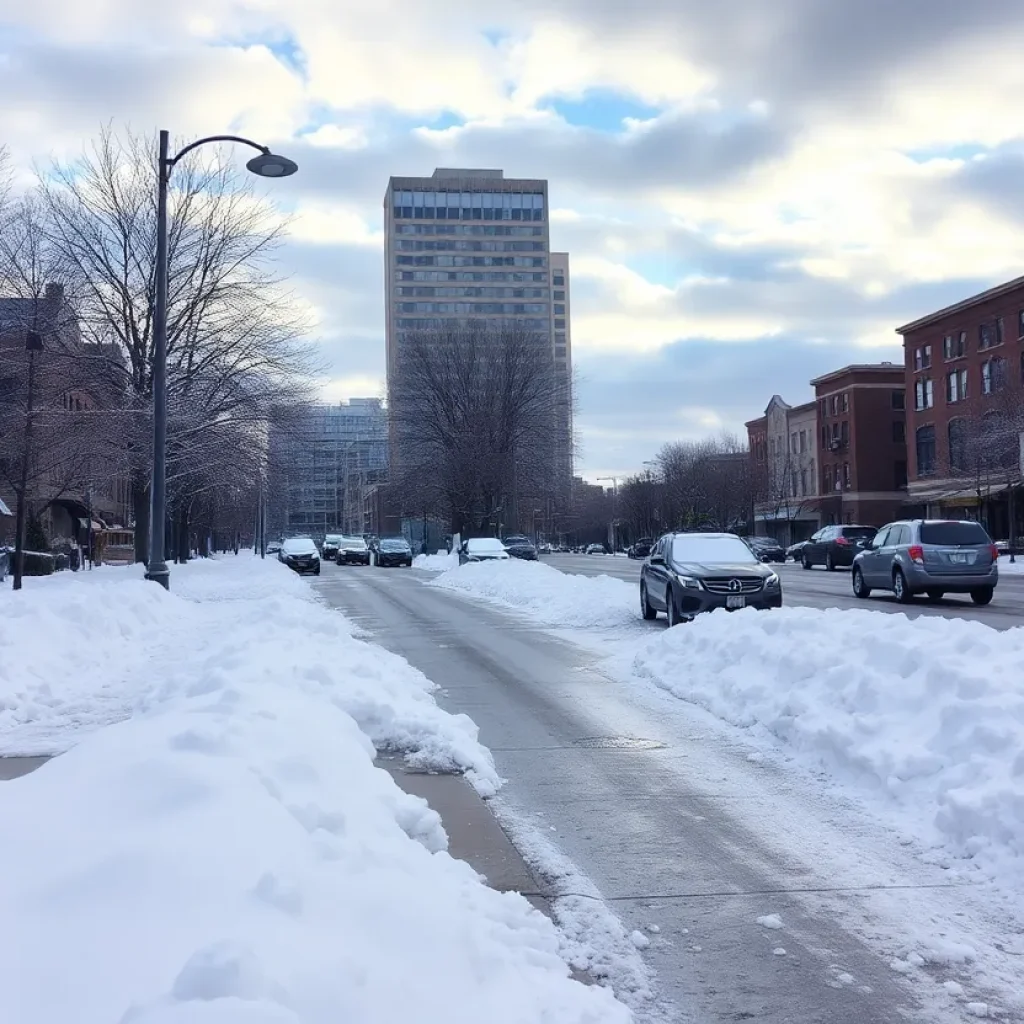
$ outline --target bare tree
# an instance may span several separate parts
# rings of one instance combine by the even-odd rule
[[[273,269],[273,257],[285,225],[239,173],[234,161],[193,153],[174,169],[169,206],[168,384],[169,399],[168,448],[169,483],[194,480],[197,471],[215,476],[225,444],[226,423],[234,440],[259,434],[273,406],[290,403],[308,391],[314,366],[310,349],[303,342],[307,321]],[[148,419],[152,395],[153,315],[155,296],[155,147],[149,138],[106,130],[83,157],[72,165],[56,165],[40,177],[39,189],[52,225],[51,241],[73,278],[83,335],[109,352],[108,372],[120,382],[134,423],[126,440],[136,521],[136,558],[144,561],[147,551],[151,438]]]
[[[570,456],[568,431],[558,417],[571,403],[571,381],[556,369],[548,340],[515,322],[442,321],[433,329],[404,335],[389,383],[389,398],[394,444],[394,476],[404,503],[412,510],[447,517],[454,532],[492,532],[503,524],[510,530],[519,530],[536,505],[557,492],[560,468]]]

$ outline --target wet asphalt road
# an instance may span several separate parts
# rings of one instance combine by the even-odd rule
[[[637,1017],[641,1020],[710,1022],[757,1021],[761,1024],[941,1024],[972,1019],[940,987],[945,980],[960,980],[970,993],[975,980],[951,966],[935,977],[906,977],[890,968],[908,932],[966,935],[987,958],[995,926],[969,888],[951,888],[943,872],[920,861],[898,836],[785,766],[757,763],[740,737],[664,692],[607,675],[602,654],[554,637],[509,614],[427,586],[430,576],[415,571],[326,566],[312,587],[369,633],[371,639],[406,658],[441,687],[441,706],[471,715],[507,783],[501,797],[514,819],[541,830],[597,887],[629,930],[657,925],[643,959],[656,971],[658,998]],[[636,574],[636,564],[606,557],[603,568]],[[803,587],[832,587],[849,580],[822,575]],[[782,929],[766,929],[757,918],[780,914]],[[1020,962],[995,965],[1012,977]]]
[[[951,596],[933,605],[921,596],[909,605],[899,605],[891,594],[876,591],[866,602],[853,597],[849,570],[841,570],[831,573],[822,568],[805,571],[798,564],[790,562],[783,565],[773,565],[783,579],[784,597],[787,604],[820,608],[856,608],[887,612],[901,612],[913,617],[925,615],[970,619],[986,623],[994,628],[1003,629],[1024,625],[1024,574],[1012,575],[1006,572],[1001,576],[993,603],[986,607],[975,607],[968,596]],[[611,575],[631,582],[639,580],[641,562],[618,556],[582,555],[543,555],[543,561],[565,572],[583,575]]]

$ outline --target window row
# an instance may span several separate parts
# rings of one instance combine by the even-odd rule
[[[501,241],[464,241],[460,240],[446,241],[399,239],[396,244],[397,250],[407,252],[438,251],[504,252],[535,252],[544,251],[545,247],[543,242]]]
[[[544,229],[540,226],[523,227],[512,225],[440,224],[402,224],[396,226],[395,233],[399,235],[451,235],[521,237],[543,237]]]
[[[422,191],[394,190],[392,194],[393,205],[418,209],[437,208],[525,209],[544,210],[544,197],[542,193],[526,193],[478,191]]]
[[[468,281],[482,283],[500,282],[504,281],[521,282],[546,283],[548,276],[545,272],[461,271],[396,271],[396,279],[402,281],[422,281],[443,282]]]
[[[979,369],[979,385],[981,395],[990,395],[1002,390],[1009,383],[1008,361],[1001,357],[994,357],[983,362]],[[968,399],[970,395],[969,378],[969,370],[964,368],[949,371],[945,376],[945,396],[947,404],[954,404]],[[934,407],[934,380],[928,376],[915,381],[915,411],[923,411]],[[1024,352],[1020,358],[1020,378],[1024,384]]]
[[[546,267],[547,257],[495,256],[474,257],[445,255],[435,256],[404,256],[398,255],[395,263],[400,266],[477,267],[507,266],[524,267]]]
[[[835,450],[848,447],[850,438],[850,425],[849,420],[842,420],[823,425],[821,429],[821,445],[824,450]]]
[[[851,470],[849,463],[843,463],[842,466],[829,464],[824,466],[823,471],[822,493],[827,494],[836,491],[850,490],[852,485]]]
[[[403,317],[397,319],[397,328],[405,330],[427,330],[436,329],[444,318],[435,317],[431,318]],[[542,334],[546,334],[550,326],[549,320],[545,318],[522,317],[515,320],[516,324],[527,330],[535,331]],[[471,311],[476,312],[483,311],[478,307],[472,307]]]
[[[979,325],[977,329],[977,351],[983,351],[1003,344],[1006,336],[1004,317],[995,317]],[[943,357],[946,362],[966,357],[969,349],[969,332],[965,329],[946,334],[943,339]],[[930,369],[932,365],[932,344],[926,344],[913,349],[913,365],[915,371]],[[1024,308],[1018,312],[1017,333],[1018,340],[1024,340]]]
[[[471,286],[434,286],[412,285],[397,287],[398,296],[424,298],[497,298],[542,299],[548,297],[548,288],[485,286],[481,287]]]
[[[454,302],[403,302],[398,304],[399,313],[420,314],[488,314],[497,315],[501,314],[524,315],[546,313],[549,307],[542,303],[502,303],[484,302],[476,303]]]
[[[822,418],[826,418],[830,415],[835,416],[840,415],[849,411],[849,392],[833,395],[820,401],[820,411]]]
[[[979,421],[957,418],[950,420],[947,426],[948,469],[950,473],[1011,470],[1019,463],[1019,436],[1015,430],[1007,429],[1005,422],[998,413],[988,413]],[[930,424],[917,428],[915,443],[918,476],[934,475],[939,472],[935,425]]]

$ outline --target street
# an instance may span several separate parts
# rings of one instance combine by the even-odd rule
[[[625,683],[602,670],[602,654],[532,626],[524,618],[429,587],[430,575],[415,571],[325,566],[312,585],[323,600],[352,618],[373,641],[404,657],[442,687],[437,700],[447,711],[471,715],[507,784],[501,792],[499,817],[516,840],[541,833],[591,881],[629,929],[642,929],[652,942],[642,955],[656,971],[656,1002],[641,1019],[706,1022],[756,1020],[765,1024],[878,1024],[900,1020],[932,1024],[966,1019],[938,983],[960,981],[978,991],[980,977],[963,978],[957,963],[944,964],[924,986],[897,967],[918,942],[941,945],[948,934],[972,945],[987,976],[1011,987],[1020,961],[994,947],[992,936],[1008,933],[979,894],[918,858],[914,846],[784,762],[762,764],[738,735],[706,714],[652,687]],[[783,568],[789,601],[820,606],[853,604],[848,576]],[[569,571],[636,577],[640,564],[609,557],[555,556],[549,562]],[[989,609],[964,611],[1005,627],[1019,611],[1022,583],[1012,581]],[[917,609],[921,614],[953,614],[951,607]],[[884,611],[897,607],[884,599],[868,605]]]
[[[819,608],[856,608],[887,612],[900,612],[910,616],[927,615],[970,619],[986,623],[994,628],[1005,629],[1024,625],[1024,575],[1005,573],[1001,575],[994,600],[988,607],[975,607],[966,595],[951,596],[934,605],[921,596],[910,605],[899,605],[891,593],[876,592],[866,601],[860,601],[852,595],[849,570],[841,569],[831,574],[821,567],[805,572],[797,562],[773,566],[782,578],[786,604]],[[629,581],[638,581],[642,561],[604,555],[558,555],[543,556],[543,561],[564,572],[592,576],[605,574]]]

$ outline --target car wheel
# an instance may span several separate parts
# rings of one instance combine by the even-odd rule
[[[946,593],[942,590],[933,589],[926,592],[928,600],[932,602],[940,602],[944,597]]]
[[[904,604],[910,603],[914,596],[908,587],[904,572],[899,568],[895,568],[893,575],[893,584],[892,589],[897,601]]]
[[[852,575],[852,585],[854,596],[860,599],[866,599],[870,597],[871,591],[869,587],[865,583],[862,571],[859,567],[854,567]]]
[[[642,615],[644,619],[649,621],[657,618],[657,611],[649,603],[646,584],[642,581],[640,587],[640,598]]]
[[[314,575],[318,576],[321,574],[321,570],[319,565],[315,568],[314,573]]]
[[[832,572],[836,572],[836,567],[834,562],[833,557],[831,552],[826,552],[826,567],[827,571]]]
[[[980,606],[988,605],[992,600],[994,596],[994,588],[989,587],[975,589],[970,592],[970,596],[973,603]]]
[[[808,555],[806,553],[801,555],[802,568],[805,570],[809,570],[812,568],[812,564],[810,560]]]
[[[666,612],[669,628],[675,627],[679,622],[678,614],[675,605],[675,597],[670,586],[666,593]]]

